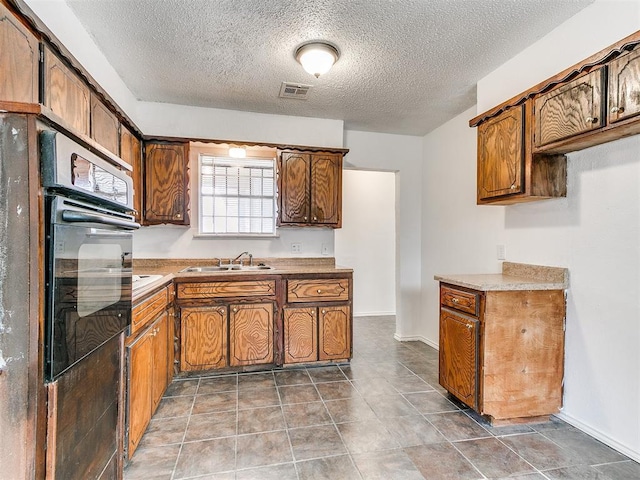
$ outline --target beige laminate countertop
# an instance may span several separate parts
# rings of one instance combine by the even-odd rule
[[[563,290],[568,288],[568,269],[564,268],[541,266],[508,262],[504,262],[502,266],[502,273],[492,274],[467,274],[435,275],[434,279],[441,282],[482,291],[527,290]]]
[[[161,275],[157,280],[133,291],[133,303],[152,291],[170,282],[175,278],[188,278],[196,280],[202,278],[214,278],[218,280],[240,276],[258,276],[301,274],[323,274],[352,273],[353,269],[345,267],[335,266],[335,258],[282,258],[254,259],[253,264],[263,263],[274,268],[267,270],[240,270],[217,272],[181,272],[184,268],[199,266],[208,266],[217,265],[217,259],[142,259],[134,260],[133,275]]]

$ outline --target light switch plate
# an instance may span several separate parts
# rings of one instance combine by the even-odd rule
[[[497,259],[500,260],[505,260],[506,258],[506,246],[501,244],[499,244],[496,249],[497,253]]]
[[[321,248],[321,254],[324,255],[328,256],[330,254],[329,249],[329,245],[325,243],[322,243]]]
[[[302,253],[302,243],[291,243],[291,253],[294,254],[298,254]]]

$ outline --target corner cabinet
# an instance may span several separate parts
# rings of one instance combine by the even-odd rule
[[[537,420],[558,412],[562,404],[562,388],[563,378],[565,299],[563,290],[534,290],[482,291],[441,283],[440,296],[439,382],[452,395],[479,413],[488,417],[495,424]]]
[[[145,195],[143,223],[147,225],[168,223],[180,225],[190,225],[188,208],[189,198],[188,194],[189,176],[188,168],[189,162],[189,143],[162,143],[146,142],[145,147],[144,172]]]
[[[312,152],[289,150],[283,150],[279,152],[278,177],[278,199],[279,205],[278,226],[323,226],[335,228],[341,228],[342,212],[342,166],[343,154],[328,152]]]
[[[503,205],[550,198],[566,196],[566,157],[562,155],[532,154],[533,105],[530,100],[523,104],[506,110],[502,113],[479,124],[477,135],[477,203]]]

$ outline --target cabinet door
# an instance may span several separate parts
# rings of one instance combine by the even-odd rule
[[[133,181],[133,205],[136,212],[136,220],[141,222],[142,212],[143,182],[142,173],[142,167],[141,144],[140,140],[125,126],[121,124],[120,133],[120,158],[132,166],[133,170],[131,174]]]
[[[309,204],[310,194],[310,156],[306,154],[282,152],[281,156],[279,178],[279,223],[308,223],[310,218],[310,208]]]
[[[637,49],[612,61],[609,65],[608,73],[609,102],[608,114],[609,124],[640,114],[640,48]]]
[[[525,158],[525,152],[523,140],[524,120],[524,106],[510,109],[490,120],[478,125],[478,164],[477,179],[478,201],[485,200],[506,195],[524,192],[523,174]]]
[[[128,348],[129,370],[128,392],[129,396],[128,413],[128,457],[132,456],[142,437],[152,414],[152,400],[151,395],[152,389],[153,359],[153,337],[151,328]]]
[[[227,308],[222,306],[215,307],[182,307],[181,312],[181,348],[180,365],[181,371],[194,371],[225,367],[228,365],[227,358]]]
[[[90,102],[90,91],[85,83],[47,47],[45,47],[44,76],[44,104],[56,115],[61,118],[72,128],[77,132],[88,136],[90,132],[89,124]]]
[[[294,363],[318,361],[318,341],[317,312],[317,308],[284,308],[284,363],[289,364]]]
[[[319,321],[319,360],[325,360],[348,359],[351,355],[351,318],[349,306],[340,306],[336,307],[324,307],[320,308]]]
[[[477,409],[478,395],[478,321],[443,309],[440,313],[439,364],[439,381],[441,385],[466,404],[472,408]]]
[[[152,411],[154,413],[168,385],[168,378],[170,350],[172,346],[169,342],[169,316],[166,311],[154,322],[153,333],[153,361],[152,384]]]
[[[535,99],[535,117],[536,125],[534,142],[535,146],[541,146],[601,127],[604,123],[601,113],[602,101],[602,69],[598,69],[573,81],[563,85]]]
[[[0,101],[6,101],[39,104],[38,93],[39,50],[38,39],[0,2],[0,76],[2,80],[0,84]]]
[[[256,304],[238,304],[230,306],[230,366],[237,366],[273,363],[273,313],[274,305],[270,303],[258,303]]]
[[[313,154],[311,158],[311,222],[315,224],[322,224],[326,225],[339,226],[341,219],[341,210],[342,188],[341,182],[342,174],[342,156],[335,154]]]
[[[90,123],[91,137],[97,142],[105,148],[116,155],[119,153],[119,122],[117,118],[97,96],[91,93],[91,114]]]
[[[146,224],[153,224],[170,223],[184,225],[189,225],[188,210],[188,144],[162,144],[148,143],[146,147],[145,168],[145,210],[144,220]]]

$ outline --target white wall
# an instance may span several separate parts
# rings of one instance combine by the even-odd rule
[[[505,207],[475,206],[475,132],[466,123],[476,113],[471,109],[425,137],[423,212],[423,320],[420,331],[432,341],[437,341],[437,303],[433,283],[427,284],[434,273],[458,273],[462,271],[498,271],[494,244],[505,243],[509,261],[569,267],[570,283],[567,304],[564,418],[633,458],[640,460],[640,196],[640,135],[570,154],[568,162],[568,198]],[[478,87],[478,114],[624,37],[640,28],[640,2],[599,0],[479,82]],[[446,209],[446,200],[455,202],[447,214],[432,205],[438,201]],[[444,247],[455,245],[455,254]]]
[[[395,209],[395,173],[389,172],[354,170],[343,170],[343,228],[335,230],[335,256],[337,265],[347,265],[354,269],[353,278],[353,315],[360,316],[395,315],[396,230]]]
[[[345,158],[346,168],[361,169],[396,172],[396,338],[404,340],[419,338],[421,281],[420,272],[421,263],[420,224],[422,153],[422,138],[419,137],[354,131],[346,130],[345,135],[345,147],[351,150]]]

